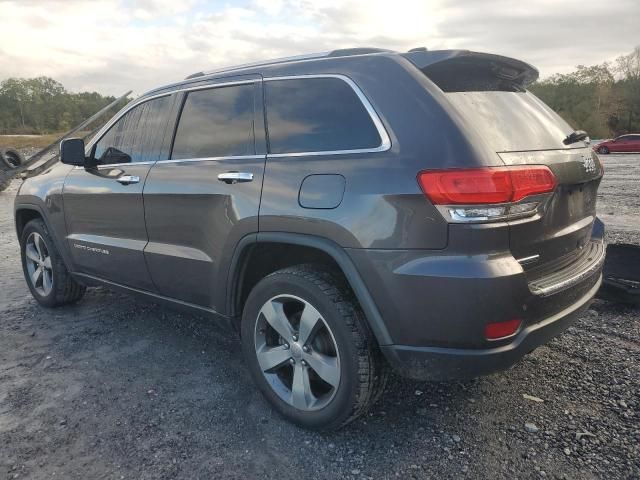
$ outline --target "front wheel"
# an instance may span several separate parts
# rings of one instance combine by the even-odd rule
[[[271,274],[260,281],[251,292],[244,308],[241,328],[243,352],[252,376],[266,399],[287,419],[306,428],[329,430],[339,428],[364,413],[382,391],[386,382],[387,368],[371,333],[355,300],[347,293],[348,289],[332,274],[318,267],[306,265],[284,269]]]
[[[609,154],[610,152],[608,148],[609,147],[603,146],[598,148],[598,153],[603,154]]]
[[[22,262],[25,279],[34,298],[42,305],[48,307],[54,307],[76,302],[81,299],[85,292],[86,288],[75,281],[68,272],[60,255],[57,250],[44,222],[40,219],[34,219],[24,227],[21,237],[21,252]]]

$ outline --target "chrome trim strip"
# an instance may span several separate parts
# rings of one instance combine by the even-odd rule
[[[368,113],[377,130],[381,140],[381,144],[377,147],[371,148],[328,151],[294,152],[290,153],[269,153],[267,158],[278,158],[300,156],[333,155],[382,152],[391,149],[391,141],[387,131],[377,113],[367,98],[357,85],[347,76],[339,74],[310,74],[308,75],[299,75],[263,78],[264,82],[272,81],[301,79],[318,78],[336,78],[346,82],[356,94]]]
[[[127,162],[123,163],[111,164],[97,165],[97,169],[101,170],[103,169],[107,169],[115,167],[127,166],[140,165],[151,165],[156,163],[155,159],[154,161],[134,162]],[[83,168],[85,167],[80,167]]]
[[[555,284],[545,287],[538,287],[534,285],[529,285],[533,294],[542,297],[546,297],[567,289],[587,278],[603,267],[606,256],[606,249],[603,243],[599,258],[587,268],[564,280]]]
[[[530,256],[521,258],[515,260],[521,265],[526,265],[537,262],[539,260],[540,256],[539,254],[535,254]]]
[[[151,165],[156,163],[158,161],[153,161],[133,162],[117,163],[111,164],[97,165],[95,168],[99,170],[102,170],[114,168],[126,166],[143,165]],[[74,166],[74,170],[77,169],[86,169],[86,166]]]
[[[368,99],[356,84],[347,76],[340,74],[311,74],[309,75],[299,75],[263,78],[262,81],[271,81],[316,78],[337,78],[348,84],[356,94],[368,113],[377,130],[382,143],[376,148],[327,151],[296,152],[292,153],[268,154],[271,158],[302,156],[329,155],[368,153],[384,152],[390,149],[392,144],[389,135],[380,118]],[[167,92],[133,100],[119,112],[108,122],[102,128],[85,147],[85,155],[88,155],[93,147],[111,127],[115,123],[130,110],[141,104],[154,99],[182,92],[211,89],[220,87],[260,82],[260,79],[239,80],[181,88]],[[193,161],[241,158],[264,158],[260,156],[214,157],[203,159],[187,159],[178,161],[189,160]],[[160,161],[163,162],[172,162],[174,159]],[[139,164],[144,162],[133,162]],[[113,164],[112,166],[122,164]]]
[[[197,162],[224,160],[265,159],[265,154],[262,155],[253,155],[231,156],[207,157],[199,158],[177,159],[171,159],[154,161],[134,162],[101,165],[95,167],[100,170],[121,167],[137,165],[149,165],[158,163],[165,164]],[[86,169],[82,166],[74,166],[74,169]]]
[[[257,159],[264,159],[266,155],[262,154],[263,155],[251,155],[229,156],[208,157],[198,158],[178,159],[174,159],[160,160],[156,163],[162,164],[173,163],[203,162],[206,161],[229,160]]]

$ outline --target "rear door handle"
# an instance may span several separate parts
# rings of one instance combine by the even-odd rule
[[[227,173],[222,173],[218,175],[218,180],[224,182],[228,184],[233,184],[237,183],[250,182],[253,180],[253,173],[245,172],[225,172]]]
[[[139,176],[129,175],[122,175],[116,179],[118,182],[124,185],[136,184],[140,182],[140,178]]]

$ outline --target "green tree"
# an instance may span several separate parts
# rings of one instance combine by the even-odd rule
[[[630,54],[621,56],[616,59],[616,71],[620,77],[617,87],[623,102],[618,123],[619,126],[628,132],[635,132],[640,131],[640,46],[634,49]]]
[[[58,82],[46,76],[28,79],[10,78],[0,82],[0,133],[8,134],[15,133],[36,133],[40,134],[65,131],[78,124],[114,100],[114,97],[106,97],[94,92],[70,93]]]
[[[640,47],[636,47],[632,53],[619,57],[613,65],[607,63],[591,66],[577,66],[575,71],[568,74],[556,74],[531,86],[531,90],[537,95],[574,127],[586,130],[592,138],[605,138],[632,131],[640,131]]]

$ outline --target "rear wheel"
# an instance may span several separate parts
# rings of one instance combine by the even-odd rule
[[[76,302],[81,299],[85,292],[86,288],[75,281],[68,272],[60,256],[44,223],[41,219],[34,219],[24,227],[21,238],[21,252],[24,275],[30,290],[35,299],[45,307],[54,307]]]
[[[603,154],[609,154],[610,152],[608,148],[609,147],[603,146],[598,148],[598,153]]]
[[[242,341],[244,354],[253,378],[268,401],[287,419],[303,427],[328,430],[338,428],[358,417],[373,403],[385,385],[388,369],[354,299],[344,291],[349,291],[336,277],[321,268],[307,265],[284,269],[267,276],[256,285],[247,299],[242,318]]]

